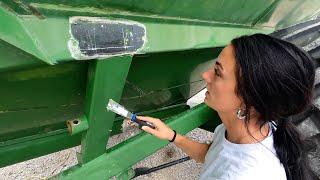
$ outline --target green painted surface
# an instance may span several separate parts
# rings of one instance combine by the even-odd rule
[[[116,101],[120,100],[122,92],[132,59],[132,56],[124,56],[122,57],[115,57],[105,60],[96,60],[91,63],[89,68],[88,77],[89,77],[88,82],[86,98],[85,114],[88,120],[89,128],[83,135],[81,145],[81,152],[82,156],[80,162],[81,163],[85,163],[97,157],[105,152],[105,148],[112,128],[115,115],[112,111],[107,111],[106,106],[109,99],[112,99]]]
[[[22,68],[29,68],[46,65],[45,64],[45,63],[39,59],[29,54],[2,40],[0,40],[0,53],[2,57],[1,59],[0,72],[1,73],[6,71],[10,71],[19,70]]]
[[[1,124],[0,129],[0,141],[7,140],[43,132],[47,132],[66,127],[66,122],[67,120],[79,117],[84,113],[84,98],[87,75],[87,64],[82,62],[78,62],[76,63],[68,63],[55,66],[42,65],[42,66],[29,69],[24,69],[13,71],[7,71],[0,74],[0,80],[1,84],[0,89],[1,96],[0,113],[0,120]]]
[[[154,19],[159,18],[165,19],[176,18],[191,20],[195,19],[199,21],[218,22],[234,24],[240,24],[251,25],[252,22],[257,21],[262,25],[270,20],[271,15],[277,16],[276,23],[287,21],[288,22],[292,21],[286,18],[287,12],[296,12],[292,14],[295,15],[296,21],[315,15],[319,9],[319,1],[315,0],[236,0],[223,1],[221,0],[187,0],[183,1],[175,0],[160,0],[162,1],[148,0],[139,1],[131,0],[118,1],[110,0],[95,0],[88,2],[84,0],[75,1],[55,0],[57,1],[45,0],[24,0],[23,4],[28,5],[37,10],[35,13],[30,7],[24,8],[19,1],[15,2],[5,1],[4,2],[11,10],[18,14],[31,15],[38,17],[73,15],[73,11],[79,14],[91,13],[92,14],[102,14],[112,16],[116,16],[139,17],[143,18],[152,15]],[[274,12],[280,10],[281,13]],[[298,12],[303,12],[299,14]]]
[[[104,111],[107,97],[113,97],[130,110],[138,113],[145,112],[154,112],[155,117],[165,112],[170,116],[174,113],[185,110],[184,106],[166,111],[160,109],[185,103],[187,99],[202,89],[204,84],[201,80],[201,73],[208,68],[221,50],[226,45],[235,37],[259,32],[266,33],[317,17],[320,13],[320,0],[232,0],[228,1],[216,0],[190,0],[180,1],[168,0],[154,1],[150,0],[138,1],[130,0],[118,1],[112,0],[74,1],[56,0],[35,0],[13,1],[5,0],[0,2],[0,100],[0,166],[18,162],[81,144],[83,148],[82,158],[84,162],[93,164],[71,173],[72,175],[93,170],[97,170],[92,177],[103,177],[100,173],[118,175],[130,168],[131,165],[166,144],[144,134],[139,135],[105,153],[105,145],[109,136],[120,132],[122,120]],[[142,24],[146,27],[146,45],[133,55],[131,64],[122,64],[120,60],[125,58],[112,57],[106,60],[76,60],[72,58],[68,44],[71,37],[69,17],[84,16],[95,22],[97,17],[114,21],[119,19]],[[69,136],[66,130],[66,120],[82,118],[85,114],[88,119],[88,130],[74,136]],[[142,152],[136,157],[125,157],[123,162],[115,162],[116,155],[145,142],[152,144],[146,153]],[[205,118],[194,121],[186,118],[186,123],[174,124],[181,121],[168,121],[176,128],[185,132],[203,124]],[[203,125],[211,131],[216,123]],[[93,76],[92,71],[95,67],[98,73]],[[98,156],[98,160],[89,161]],[[105,173],[106,167],[112,167]],[[94,165],[101,165],[100,169]]]
[[[8,28],[0,30],[0,38],[9,43],[37,57],[47,63],[51,64],[55,64],[62,61],[68,61],[73,60],[68,47],[68,42],[71,38],[69,20],[69,15],[63,16],[49,16],[43,19],[36,16],[16,16],[13,11],[8,10],[7,6],[3,4],[0,7],[0,16],[3,21],[0,21],[0,26],[5,26]],[[154,52],[173,51],[189,49],[195,49],[211,47],[217,47],[226,45],[232,38],[236,36],[258,32],[270,33],[272,28],[261,27],[259,28],[252,27],[245,25],[227,25],[223,22],[205,25],[201,25],[186,23],[182,20],[175,23],[166,23],[154,21],[143,21],[144,17],[137,21],[145,25],[147,33],[146,42],[145,46],[138,53],[147,53]],[[115,19],[120,18],[104,15],[109,19]],[[86,15],[80,12],[79,11],[76,15]],[[125,18],[131,20],[130,16]],[[168,38],[161,38],[164,36]]]
[[[44,133],[39,133],[35,135],[23,137],[18,139],[9,140],[4,142],[0,142],[0,157],[2,157],[0,163],[0,167],[6,166],[15,163],[48,154],[54,152],[78,145],[81,143],[81,134],[70,136],[66,129],[59,129],[61,130],[52,131]],[[140,114],[155,117],[163,119],[167,119],[172,116],[180,113],[188,109],[188,105],[183,104],[173,106],[155,110],[156,111],[144,112]],[[113,124],[112,135],[122,132],[121,127],[123,119],[118,117]]]
[[[150,155],[154,152],[169,143],[166,141],[160,140],[149,134],[141,133],[107,150],[107,152],[97,158],[86,164],[81,166],[76,166],[62,173],[54,178],[59,179],[76,179],[80,177],[95,179],[108,179],[119,174],[123,171],[129,168],[136,163],[146,157]],[[172,117],[166,121],[167,124],[181,134],[185,134],[195,128],[203,124],[208,120],[214,123],[219,123],[219,119],[216,113],[211,109],[205,105],[201,104],[185,112]]]
[[[126,170],[123,172],[115,176],[114,175],[115,179],[123,180],[128,179],[132,179],[134,177],[135,173],[133,169],[132,168],[128,168],[130,169]]]
[[[88,72],[88,63],[92,61],[82,61],[80,62],[65,63],[53,66],[43,64],[35,67],[24,68],[20,69],[8,70],[0,74],[0,90],[2,102],[0,105],[0,140],[3,141],[35,134],[47,132],[67,127],[65,121],[78,118],[84,114],[84,105]],[[183,102],[196,93],[204,87],[204,83],[200,81],[202,72],[213,63],[213,59],[217,56],[221,49],[208,49],[188,51],[163,53],[156,53],[145,55],[134,56],[130,68],[126,82],[120,102],[130,110],[138,113],[144,111],[153,110]],[[118,71],[122,68],[115,68],[112,66],[113,69]],[[169,64],[172,69],[168,71]],[[147,73],[149,78],[145,78]]]
[[[135,55],[128,76],[122,97],[120,103],[126,106],[130,110],[136,112],[144,111],[175,104],[183,102],[194,95],[206,85],[202,80],[201,75],[205,70],[213,64],[213,60],[217,57],[221,50],[221,48],[214,48],[210,49],[206,49],[186,51],[162,53],[155,53],[144,55]]]
[[[21,2],[12,2],[4,1],[0,3],[0,27],[0,39],[1,39],[31,54],[49,64],[55,64],[62,61],[69,61],[73,59],[68,48],[68,42],[71,37],[70,33],[69,16],[76,16],[102,17],[113,20],[124,19],[136,21],[145,25],[147,33],[146,44],[138,53],[144,53],[181,50],[225,46],[233,37],[245,34],[250,34],[258,32],[269,33],[278,28],[286,27],[299,22],[314,18],[319,14],[320,2],[316,0],[298,0],[294,1],[282,0],[234,0],[230,1],[212,0],[203,0],[199,1],[189,0],[183,2],[179,1],[163,0],[159,2],[149,1],[140,2],[134,1],[89,1],[50,1],[42,0],[38,1],[29,0]]]
[[[72,147],[80,144],[81,134],[79,134],[74,136],[70,136],[65,128],[60,130],[53,131],[43,134],[39,134],[32,136],[30,136],[16,140],[9,141],[0,143],[0,158],[1,156],[0,167],[9,165],[34,158]]]

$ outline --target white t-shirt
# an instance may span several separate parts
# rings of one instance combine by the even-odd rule
[[[232,143],[225,138],[225,134],[226,130],[224,125],[222,124],[217,126],[214,132],[214,137],[213,142],[208,151],[205,158],[205,162],[200,177],[201,180],[248,180],[257,180],[255,179],[264,180],[286,180],[286,174],[283,166],[280,162],[276,155],[276,152],[273,145],[273,137],[271,129],[270,129],[268,137],[259,143],[249,144],[238,144]],[[270,127],[273,126],[269,122]]]

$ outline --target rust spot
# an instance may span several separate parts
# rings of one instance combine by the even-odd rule
[[[165,155],[163,160],[166,161],[170,160],[171,159],[176,156],[176,152],[172,147],[168,147],[165,151]]]
[[[28,4],[20,0],[12,0],[12,3],[16,4],[13,6],[16,6],[21,10],[24,12],[21,12],[29,15],[33,15],[39,18],[40,19],[45,19],[45,17],[34,7],[30,5],[30,3]],[[6,9],[10,10],[11,9],[7,9],[11,7],[6,7]],[[12,9],[11,11],[13,11]]]
[[[33,15],[34,15],[40,19],[45,19],[45,17],[34,7],[29,4],[28,6],[27,4],[27,6]]]

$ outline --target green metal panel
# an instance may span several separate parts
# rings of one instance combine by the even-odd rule
[[[179,1],[163,0],[159,2],[149,1],[140,2],[136,1],[90,1],[90,4],[86,1],[48,1],[44,0],[40,1],[27,0],[10,2],[5,1],[0,3],[0,26],[5,28],[0,28],[0,38],[50,64],[54,64],[60,61],[69,61],[73,59],[68,48],[68,42],[71,38],[69,16],[90,16],[91,21],[96,21],[97,17],[104,17],[98,19],[103,19],[116,20],[123,19],[136,21],[145,25],[147,33],[146,45],[136,53],[142,53],[181,50],[223,46],[227,44],[233,37],[245,34],[249,34],[257,32],[270,33],[277,27],[285,27],[301,21],[316,17],[319,12],[320,2],[316,0],[297,0],[293,1],[283,0],[235,0],[229,1],[211,0],[193,1],[195,0]],[[23,16],[16,16],[20,14]]]
[[[109,99],[113,99],[119,101],[121,96],[127,74],[132,60],[132,56],[125,56],[121,57],[115,57],[105,60],[96,60],[90,64],[89,75],[86,98],[86,105],[85,114],[88,120],[89,125],[89,129],[83,134],[81,151],[82,155],[80,162],[85,163],[91,160],[104,153],[105,149],[110,133],[112,129],[115,114],[106,110],[106,104]]]
[[[151,155],[154,152],[169,143],[168,141],[160,140],[149,134],[141,133],[107,150],[107,152],[97,158],[86,164],[82,166],[78,165],[62,173],[55,178],[58,179],[77,179],[82,177],[94,179],[108,179],[119,174],[147,156]],[[199,126],[203,124],[209,120],[216,125],[219,124],[219,119],[216,113],[210,108],[203,104],[202,104],[185,112],[175,116],[165,122],[172,128],[176,129],[178,133],[184,134]]]
[[[31,55],[0,39],[0,53],[2,57],[1,59],[0,72],[18,70],[22,68],[27,68],[41,66],[45,65],[45,63],[35,57]]]
[[[129,0],[122,1],[106,0],[100,1],[96,0],[88,2],[84,0],[78,1],[67,1],[59,0],[55,1],[45,0],[36,1],[32,0],[25,0],[24,4],[28,5],[30,2],[33,7],[39,7],[51,5],[62,5],[74,8],[80,8],[93,11],[99,9],[103,10],[104,9],[114,13],[125,12],[129,12],[133,14],[141,14],[145,15],[152,14],[160,15],[166,17],[181,17],[191,19],[195,19],[213,21],[219,21],[240,24],[248,24],[262,13],[266,8],[272,4],[275,0],[261,0],[257,1],[253,0],[231,0],[227,1],[215,0],[187,0],[183,1],[175,0],[163,0],[159,1],[153,0],[145,0],[141,1]],[[23,9],[17,9],[21,5],[18,3],[11,3],[9,7],[16,8],[17,13],[26,14],[33,14],[33,12],[29,12]],[[44,17],[49,13],[40,11],[39,11]]]
[[[121,100],[121,104],[123,104],[130,110],[136,112],[150,110],[157,108],[182,102],[184,102],[205,87],[205,83],[202,81],[201,74],[214,63],[214,59],[218,56],[222,48],[215,48],[211,49],[207,49],[187,51],[148,54],[144,55],[135,55],[128,76]]]
[[[18,47],[42,60],[49,60],[42,54],[44,53],[39,52],[38,48],[32,38],[33,37],[29,35],[30,31],[29,31],[23,27],[21,19],[17,16],[13,12],[9,11],[8,7],[2,2],[0,2],[0,39],[1,39],[8,42],[13,45]]]
[[[242,24],[251,25],[253,22],[267,14],[274,14],[273,10],[280,6],[280,15],[290,11],[299,11],[303,10],[303,13],[297,14],[293,14],[302,17],[308,17],[318,11],[317,6],[319,9],[319,1],[315,0],[238,0],[220,1],[222,0],[186,0],[182,1],[176,0],[160,0],[162,1],[148,0],[139,1],[131,0],[118,1],[110,0],[95,0],[88,2],[84,0],[76,1],[70,1],[58,0],[54,1],[46,0],[25,0],[22,2],[17,1],[15,2],[5,1],[6,5],[16,13],[28,15],[34,15],[38,17],[55,16],[64,15],[62,16],[73,15],[73,11],[79,14],[84,13],[107,14],[115,16],[134,16],[141,19],[153,15],[154,20],[158,17],[163,19],[178,18],[181,20],[185,19],[190,20],[195,19],[199,21],[218,22],[234,24]],[[265,18],[259,22],[263,23],[269,20]],[[277,22],[287,20],[279,18]],[[301,4],[298,6],[294,5],[296,4]],[[283,18],[286,16],[281,16],[279,17]],[[296,21],[302,19],[298,18]]]
[[[223,46],[227,44],[233,37],[240,35],[258,32],[269,33],[277,27],[285,27],[301,21],[313,18],[319,13],[320,2],[316,0],[298,0],[294,1],[284,0],[235,0],[229,1],[211,0],[193,1],[195,0],[181,1],[162,0],[155,3],[152,1],[144,1],[143,3],[134,1],[70,1],[38,1],[28,0],[9,2],[5,1],[0,3],[0,16],[2,20],[0,23],[0,38],[50,64],[54,64],[60,61],[69,61],[73,59],[70,54],[67,44],[71,37],[69,19],[70,16],[89,16],[104,17],[111,20],[124,19],[138,21],[146,26],[147,35],[146,44],[138,53],[142,53],[179,50]],[[16,16],[21,13],[24,16]],[[92,17],[92,22],[96,19]],[[166,39],[162,38],[165,35]]]
[[[69,20],[68,16],[51,16],[43,19],[36,16],[23,16],[17,17],[13,12],[9,11],[6,5],[2,4],[0,7],[0,15],[3,15],[5,21],[0,21],[2,26],[6,26],[8,30],[4,30],[0,31],[0,36],[4,40],[10,43],[48,63],[54,64],[60,61],[69,61],[73,59],[68,48],[68,42],[71,37]],[[147,33],[146,44],[138,53],[142,53],[168,51],[172,51],[188,49],[196,49],[210,47],[217,47],[226,45],[234,37],[240,35],[258,32],[270,33],[273,29],[260,27],[259,29],[248,26],[235,23],[231,25],[223,23],[215,22],[214,24],[200,25],[193,25],[182,20],[175,23],[161,23],[146,21],[141,20],[137,21],[145,25]],[[106,19],[117,20],[117,19],[105,13]],[[16,33],[9,33],[9,29],[15,29]],[[86,13],[77,12],[77,14],[85,16]],[[91,18],[93,22],[98,18]],[[130,15],[126,19],[131,20]],[[16,38],[20,36],[20,40]],[[161,38],[165,36],[168,38]]]
[[[65,127],[65,121],[79,117],[84,113],[84,98],[87,75],[87,63],[76,62],[78,63],[68,63],[57,66],[50,66],[46,65],[37,67],[30,69],[23,69],[15,71],[7,71],[0,74],[0,80],[1,84],[0,89],[1,96],[0,113],[0,120],[1,124],[0,129],[0,141],[7,140],[43,132],[47,132],[59,129]]]
[[[165,51],[173,51],[189,49],[195,49],[211,47],[218,47],[225,46],[233,37],[246,34],[250,34],[258,32],[269,33],[273,30],[269,28],[256,29],[248,27],[237,28],[229,27],[191,25],[183,24],[168,24],[145,22],[147,23],[142,23],[146,26],[147,36],[145,45],[138,53],[162,52]],[[68,42],[71,38],[69,26],[69,20],[66,18],[46,18],[45,20],[41,20],[34,17],[22,17],[23,26],[30,31],[30,34],[32,41],[37,40],[37,52],[33,52],[26,49],[26,45],[19,43],[24,42],[28,40],[22,40],[18,42],[15,42],[10,39],[15,38],[14,34],[10,34],[11,36],[4,39],[8,42],[40,58],[44,61],[50,64],[54,64],[60,61],[69,61],[74,59],[71,56],[70,51],[74,51],[68,48]],[[43,58],[42,59],[39,54],[43,54],[41,56],[45,56],[48,58]],[[164,35],[167,38],[163,38]]]
[[[0,167],[9,165],[41,156],[75,146],[80,144],[81,134],[75,135],[76,136],[71,136],[67,133],[67,129],[61,129],[63,130],[58,130],[45,133],[45,134],[30,136],[16,140],[13,140],[0,143],[0,158],[1,156]]]
[[[38,133],[44,133],[66,127],[65,121],[81,117],[84,113],[84,102],[88,71],[88,61],[65,63],[54,66],[40,65],[33,67],[18,69],[8,70],[0,74],[0,90],[2,102],[0,105],[0,140],[3,141],[13,139]],[[200,81],[202,72],[213,63],[213,59],[217,56],[221,49],[222,48],[208,49],[178,52],[173,53],[157,53],[146,55],[134,56],[129,72],[121,99],[121,103],[134,112],[139,112],[156,109],[184,102],[204,87],[204,83]],[[20,61],[19,56],[10,56],[3,53],[4,60],[13,57]],[[111,67],[115,70],[122,71],[121,68],[114,68],[115,66]],[[171,71],[167,71],[170,64]],[[145,74],[148,74],[148,78],[145,78]],[[16,49],[12,48],[9,52]]]
[[[73,136],[70,136],[66,128],[47,132],[33,135],[11,140],[0,142],[0,155],[1,159],[0,163],[0,167],[6,166],[15,163],[30,159],[51,153],[71,147],[81,144],[81,134],[77,134]],[[167,118],[180,113],[188,109],[188,106],[184,104],[176,105],[173,106],[140,113],[138,114],[145,115],[160,118],[165,120]],[[117,117],[114,122],[111,134],[112,135],[122,132],[121,127],[123,120],[121,117]],[[105,131],[106,134],[110,133],[109,131]]]

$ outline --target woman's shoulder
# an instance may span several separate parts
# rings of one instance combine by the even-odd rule
[[[213,133],[213,144],[216,144],[218,140],[220,142],[222,140],[226,130],[224,125],[223,124],[222,122],[220,125],[216,126],[216,127]]]
[[[260,168],[256,167],[257,168],[253,168],[245,170],[239,171],[233,174],[231,173],[227,173],[227,178],[228,176],[230,180],[244,180],[253,179],[268,180],[275,179],[282,180],[286,180],[286,176],[285,172],[278,169],[274,169],[269,167]]]
[[[225,131],[225,127],[223,123],[219,124],[221,125],[216,126],[215,131],[214,129],[214,134],[219,134],[224,132]]]
[[[253,179],[266,180],[275,179],[282,180],[286,180],[286,175],[284,169],[276,166],[270,166],[269,164],[263,165],[259,164],[255,164],[254,166],[246,164],[245,162],[240,162],[237,164],[231,163],[227,160],[223,162],[221,162],[218,164],[214,165],[214,169],[213,167],[208,168],[201,174],[200,179],[204,179],[235,180],[246,180]]]

